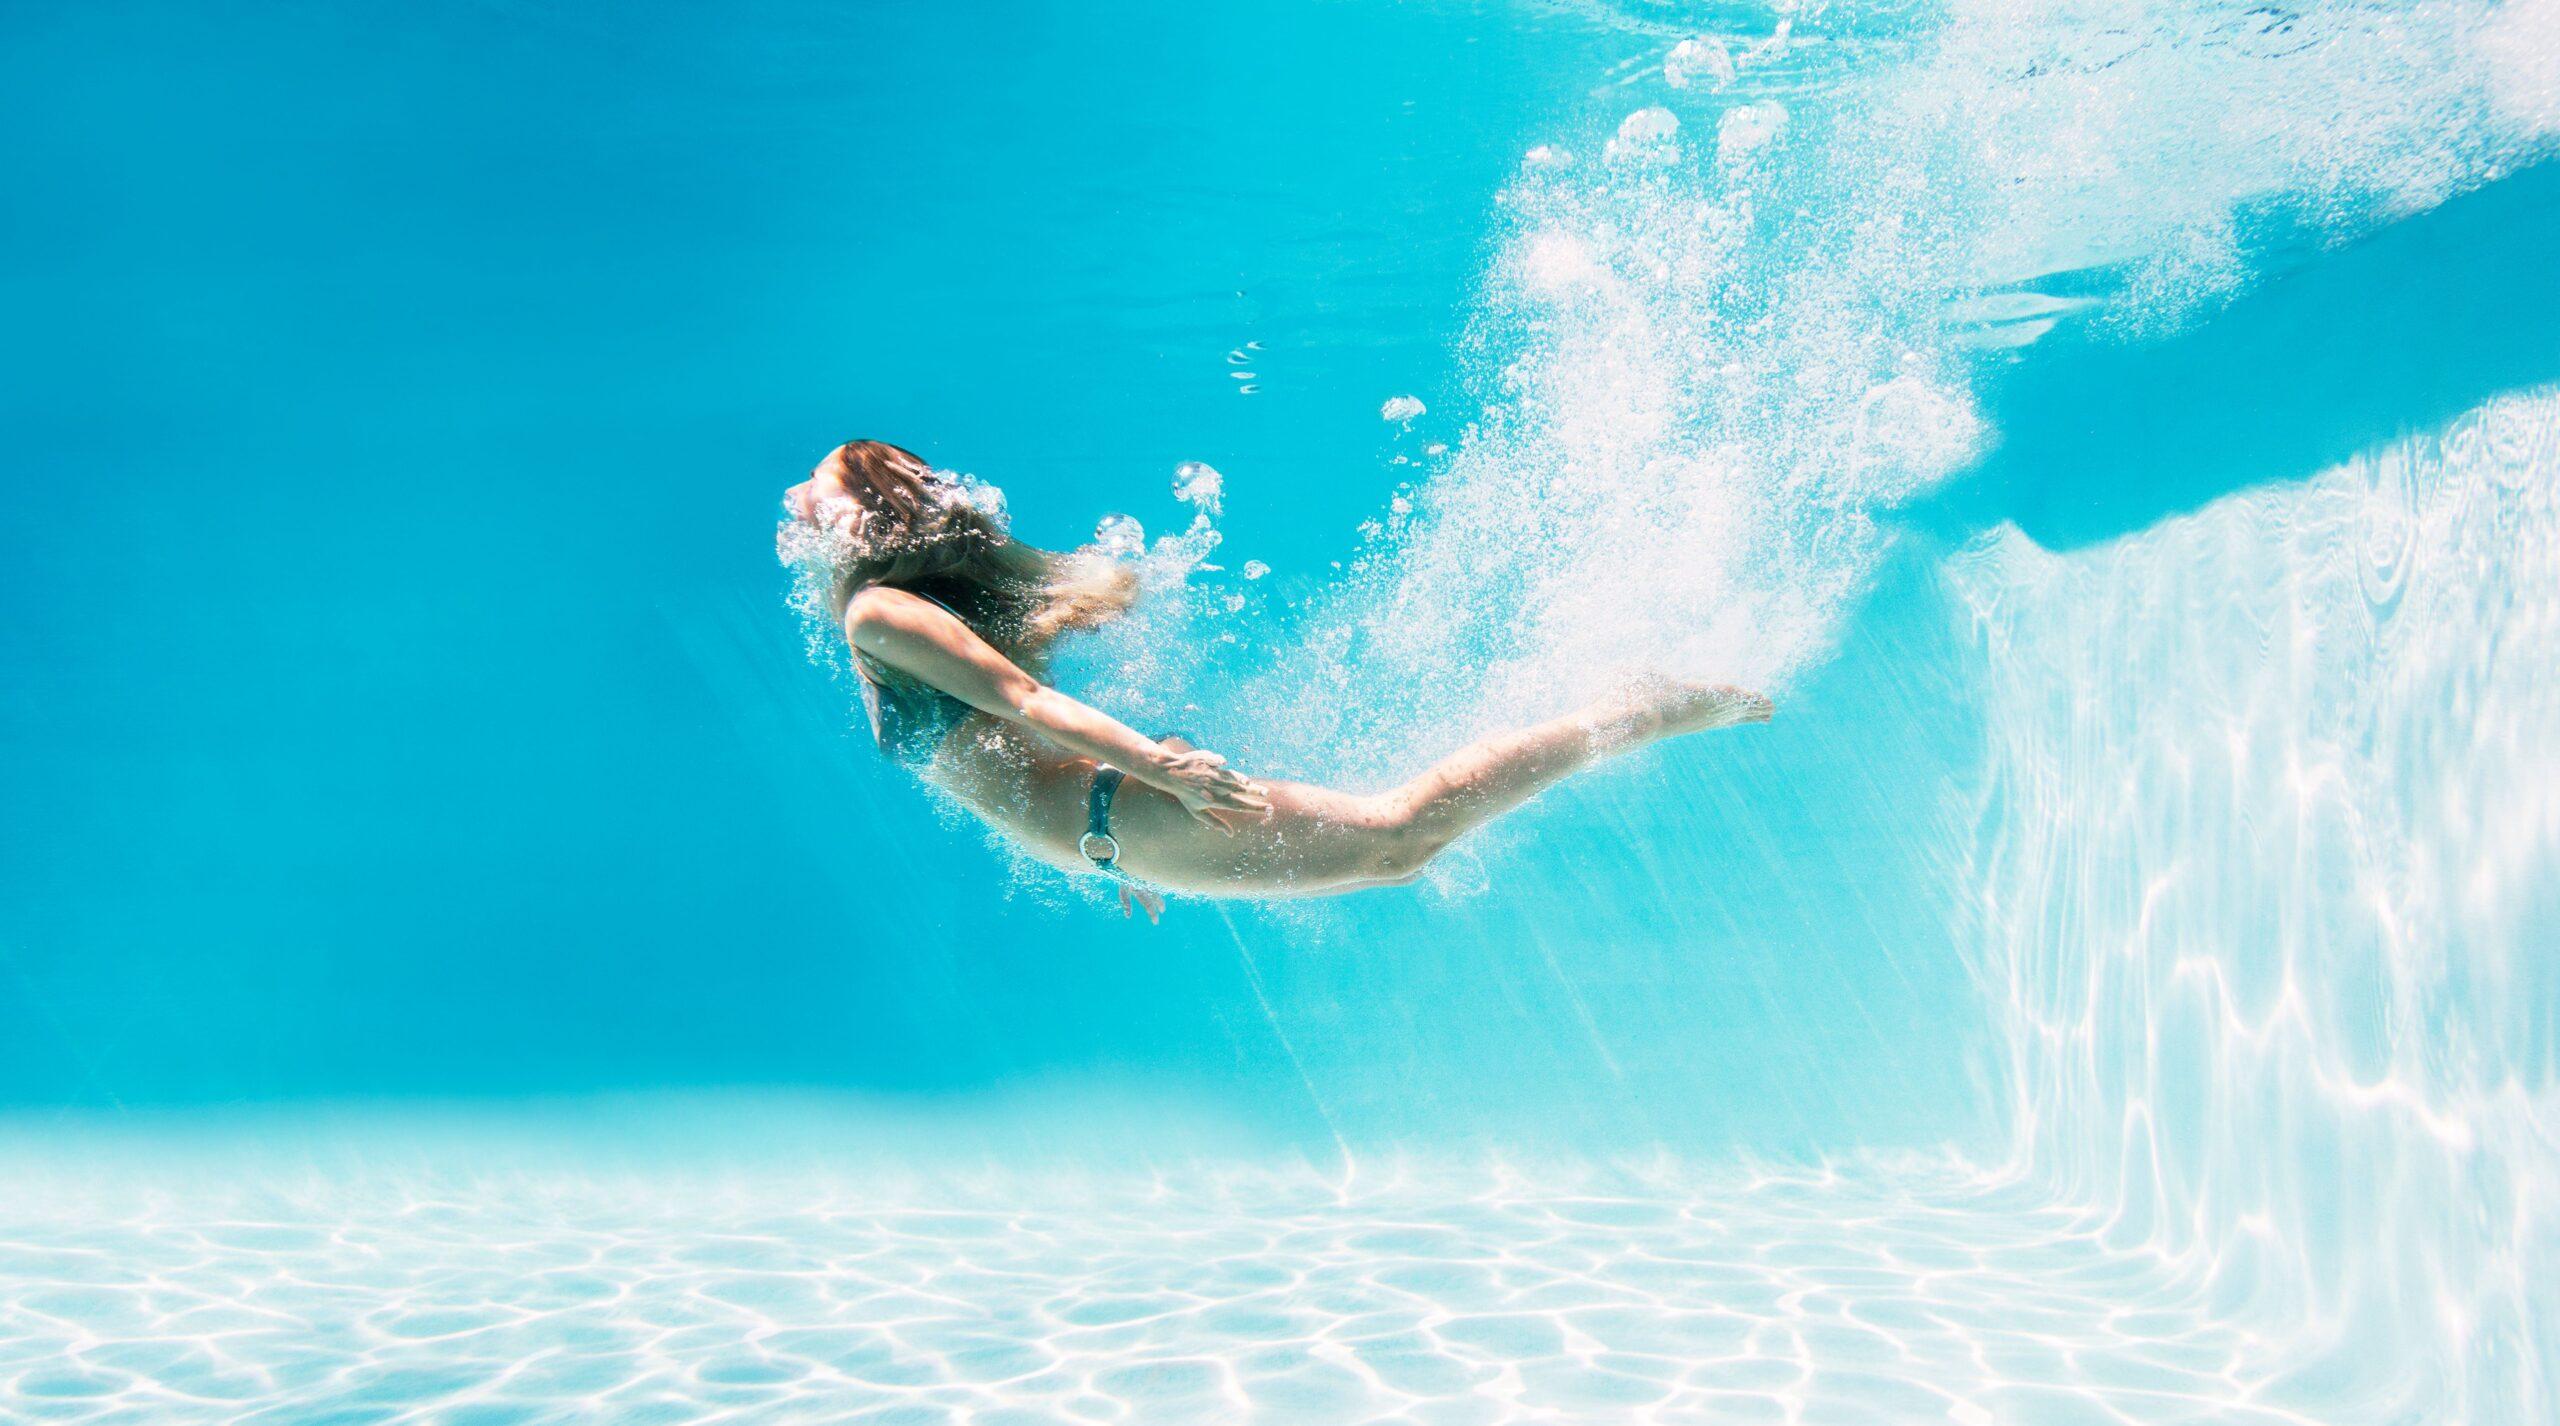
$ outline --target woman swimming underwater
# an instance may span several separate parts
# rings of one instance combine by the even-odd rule
[[[878,745],[1042,859],[1069,870],[1095,870],[1118,880],[1124,915],[1133,902],[1156,917],[1160,888],[1223,896],[1320,895],[1410,881],[1452,841],[1587,765],[1665,737],[1769,719],[1770,700],[1740,689],[1655,679],[1549,723],[1478,740],[1398,788],[1371,795],[1246,776],[1180,738],[1150,738],[1045,683],[1040,675],[1058,638],[1104,624],[1127,610],[1138,593],[1133,572],[1092,550],[1060,555],[1015,541],[971,493],[906,450],[872,440],[841,445],[787,493],[779,546],[785,558],[817,570],[834,620],[847,637]]]

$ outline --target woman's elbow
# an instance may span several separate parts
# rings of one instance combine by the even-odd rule
[[[1026,678],[1020,689],[1004,689],[1006,703],[1012,708],[1016,720],[1032,727],[1044,729],[1053,728],[1068,720],[1075,706],[1074,701],[1050,687]]]

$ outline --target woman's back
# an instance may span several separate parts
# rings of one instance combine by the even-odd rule
[[[875,742],[886,755],[903,765],[919,768],[932,761],[952,732],[977,711],[960,699],[856,649],[852,657]],[[920,591],[910,591],[969,623],[974,623],[942,599]]]

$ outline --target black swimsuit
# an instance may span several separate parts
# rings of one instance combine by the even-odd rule
[[[912,767],[929,763],[953,730],[977,710],[953,696],[856,650],[853,661],[861,682],[863,700],[877,744],[893,761]],[[948,604],[922,596],[956,617],[961,617]]]

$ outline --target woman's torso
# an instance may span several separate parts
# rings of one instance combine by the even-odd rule
[[[1077,847],[1087,827],[1088,798],[1097,764],[1066,753],[1031,730],[975,709],[944,691],[856,651],[854,657],[877,742],[886,754],[957,800],[1039,860],[1072,872],[1090,870]],[[1120,784],[1113,812],[1113,829],[1122,844],[1122,865],[1146,880],[1182,890],[1226,886],[1254,866],[1286,870],[1297,850],[1273,845],[1271,828],[1248,822],[1234,836],[1206,836],[1175,797],[1132,780]],[[1345,806],[1322,809],[1328,815],[1348,815],[1352,801],[1299,783],[1268,783],[1276,797],[1341,800]],[[1027,671],[1040,677],[1046,649],[998,647]],[[947,602],[922,594],[986,637],[986,631]]]
[[[1094,764],[1067,756],[1035,734],[980,711],[944,691],[856,650],[852,657],[875,740],[883,754],[953,796],[1043,860],[1075,870],[1083,865],[1074,848],[1082,827],[1082,798]],[[987,631],[952,604],[923,591],[909,591],[937,605],[986,638]],[[1036,676],[1041,649],[1000,649]]]

